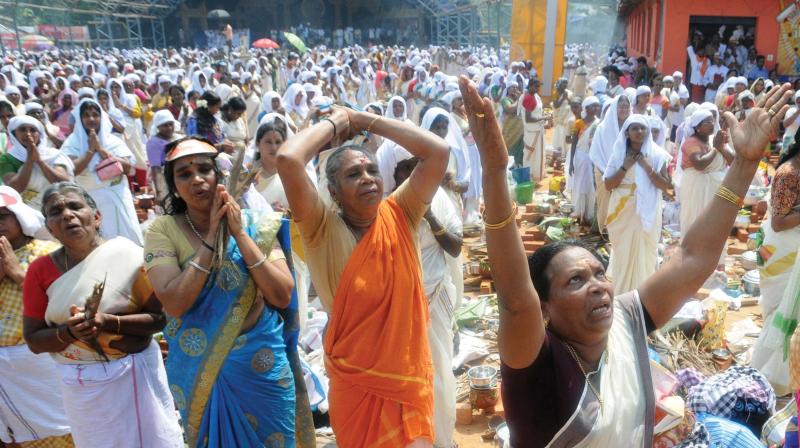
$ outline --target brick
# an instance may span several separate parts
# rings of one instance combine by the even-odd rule
[[[472,424],[472,408],[469,402],[464,402],[456,404],[456,424],[465,426]]]

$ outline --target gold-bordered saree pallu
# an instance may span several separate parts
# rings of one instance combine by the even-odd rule
[[[402,447],[419,438],[433,440],[433,370],[427,335],[428,307],[422,284],[417,250],[404,213],[392,197],[381,203],[375,223],[359,242],[349,259],[341,276],[333,302],[333,311],[324,342],[326,369],[330,377],[330,418],[339,446],[345,448]]]
[[[653,443],[653,432],[655,417],[655,401],[647,345],[647,336],[642,305],[636,290],[614,298],[614,321],[608,337],[607,347],[597,372],[588,374],[595,390],[600,390],[602,405],[592,389],[585,384],[577,409],[546,447],[551,448],[606,448],[613,447],[650,448]]]

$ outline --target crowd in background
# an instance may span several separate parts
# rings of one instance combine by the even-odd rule
[[[733,125],[764,118],[767,98],[784,92],[746,45],[751,35],[736,29],[728,40],[694,35],[688,49],[692,73],[658,74],[644,58],[628,58],[619,47],[606,52],[585,44],[567,47],[565,77],[555,81],[548,102],[531,61],[510,61],[508,49],[356,45],[384,39],[381,30],[338,30],[331,36],[304,26],[293,31],[320,45],[302,55],[291,51],[169,49],[55,51],[7,56],[0,71],[0,177],[1,340],[0,383],[6,394],[0,437],[3,443],[49,440],[55,446],[111,444],[154,446],[312,446],[315,415],[327,414],[341,446],[366,446],[381,441],[399,446],[454,447],[456,383],[452,372],[454,311],[463,299],[463,235],[502,230],[513,218],[494,225],[498,208],[482,213],[482,204],[501,204],[497,172],[524,166],[535,183],[546,178],[548,159],[565,161],[566,195],[575,205],[574,217],[609,238],[613,249],[604,288],[620,297],[620,322],[641,332],[663,325],[676,309],[661,309],[652,303],[681,304],[689,297],[654,287],[653,279],[674,280],[679,270],[656,273],[662,224],[678,222],[690,247],[714,256],[694,260],[702,269],[719,267],[722,239],[714,245],[730,214],[717,202],[713,219],[703,215],[720,191],[734,199],[744,184],[769,185],[763,163],[752,180],[737,170],[747,143],[734,147]],[[571,403],[536,429],[531,419],[543,416],[554,397],[533,400],[528,375],[545,375],[564,359],[577,383],[592,385],[575,353],[552,342],[569,332],[557,309],[538,306],[536,327],[502,314],[501,323],[519,331],[538,330],[527,350],[501,352],[509,424],[520,447],[555,438],[577,404],[576,388],[564,392]],[[792,298],[783,299],[795,263],[770,264],[796,256],[798,220],[800,98],[796,94],[770,150],[784,154],[772,180],[772,230],[765,231],[765,269],[774,278],[763,285],[766,321],[798,312]],[[764,332],[762,358],[752,361],[781,395],[793,391],[783,353],[786,329]],[[602,437],[609,437],[614,415],[635,438],[647,441],[645,395],[627,389],[603,421]],[[552,260],[524,269],[524,293],[547,300],[541,283],[529,275]],[[635,358],[638,345],[613,337],[614,348]],[[542,307],[553,317],[551,329],[542,324]],[[613,359],[617,373],[636,364]],[[489,150],[507,147],[507,161]],[[689,231],[697,220],[709,235]],[[604,302],[592,317],[612,308]],[[153,334],[167,343],[160,351]]]

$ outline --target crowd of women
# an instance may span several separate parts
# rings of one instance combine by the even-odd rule
[[[0,290],[0,373],[0,442],[55,446],[315,446],[314,422],[298,338],[306,323],[310,289],[328,317],[323,346],[330,423],[340,446],[454,447],[456,384],[452,371],[454,311],[463,297],[462,234],[484,228],[501,303],[500,340],[505,405],[514,446],[571,445],[580,439],[590,446],[646,445],[652,436],[653,408],[645,334],[664,324],[716,268],[738,202],[751,181],[764,147],[781,124],[796,131],[800,121],[796,108],[788,111],[789,86],[773,86],[748,103],[737,93],[718,106],[686,104],[679,75],[654,79],[652,87],[615,92],[606,78],[558,80],[549,105],[538,94],[541,85],[529,62],[513,62],[487,48],[454,53],[435,48],[354,47],[336,50],[316,49],[305,54],[242,51],[224,60],[217,51],[168,50],[54,52],[8,58],[0,70],[0,147]],[[545,176],[545,130],[553,127],[552,157],[568,160],[568,188],[579,218],[607,233],[613,247],[608,280],[600,257],[573,243],[546,246],[527,262],[513,221],[517,211],[508,198],[507,168],[527,166],[536,182]],[[776,174],[771,233],[765,239],[767,267],[777,281],[793,269],[794,256],[780,240],[796,227],[796,144]],[[682,253],[656,272],[663,195],[680,178]],[[152,191],[157,205],[147,220],[135,206],[134,192]],[[786,338],[780,332],[764,340],[776,352]],[[778,320],[796,311],[776,302]],[[763,363],[786,370],[785,363],[770,355]]]

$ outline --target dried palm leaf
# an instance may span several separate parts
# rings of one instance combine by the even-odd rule
[[[103,295],[107,277],[107,273],[103,281],[94,285],[92,294],[86,300],[84,308],[84,313],[85,321],[90,321],[96,316]],[[109,360],[96,337],[87,341],[86,342],[105,362],[109,362]]]

